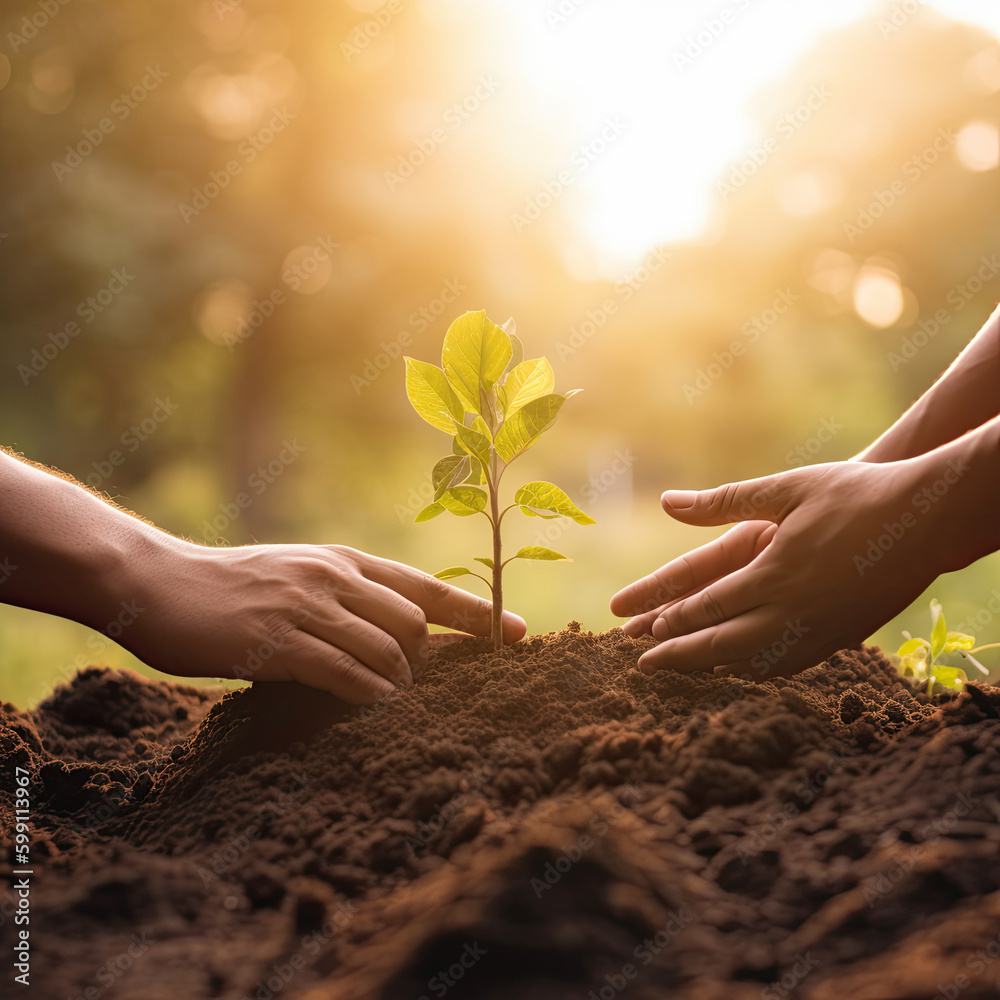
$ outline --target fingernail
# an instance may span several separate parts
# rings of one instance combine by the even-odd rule
[[[696,491],[684,490],[669,490],[662,493],[661,502],[677,509],[686,509],[694,506],[698,495]]]
[[[651,629],[651,633],[654,638],[663,639],[669,637],[670,631],[666,620],[662,618],[656,618],[652,624]]]

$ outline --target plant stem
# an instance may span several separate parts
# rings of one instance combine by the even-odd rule
[[[502,572],[503,568],[501,560],[501,518],[499,510],[499,479],[496,466],[496,453],[491,456],[492,474],[488,478],[491,507],[491,521],[493,534],[492,635],[494,651],[500,651],[503,645],[502,624]]]

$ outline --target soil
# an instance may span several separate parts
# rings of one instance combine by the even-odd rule
[[[30,712],[5,704],[0,715],[3,857],[12,862],[13,768],[27,769],[31,800],[30,987],[17,995],[42,998],[380,1000],[508,1000],[692,998],[983,998],[1000,996],[1000,688],[970,683],[961,695],[918,695],[875,648],[848,649],[797,677],[758,684],[706,674],[639,673],[634,662],[651,640],[632,640],[616,629],[595,636],[573,623],[563,632],[532,637],[496,655],[479,639],[436,647],[421,682],[369,709],[296,684],[258,684],[232,693],[148,680],[128,671],[88,668]],[[8,983],[18,896],[3,882],[1,937]]]

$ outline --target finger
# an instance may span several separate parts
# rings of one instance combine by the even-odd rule
[[[663,610],[651,627],[651,633],[655,638],[663,640],[712,628],[761,606],[764,599],[759,581],[760,574],[757,568],[752,564],[723,577],[694,595],[672,603]]]
[[[645,634],[652,634],[653,623],[671,606],[687,598],[682,596],[653,610],[634,617],[622,625],[622,629],[634,637]],[[705,582],[705,587],[709,586],[723,577],[715,577]]]
[[[286,645],[274,658],[274,666],[285,671],[289,677],[301,683],[327,691],[353,704],[369,704],[395,690],[394,685],[342,649],[332,646],[327,642],[312,635],[297,630],[289,633]]]
[[[366,576],[396,591],[421,609],[429,622],[480,636],[489,636],[492,631],[492,603],[488,601],[404,564],[375,557],[368,557],[368,562],[361,566]],[[526,632],[526,623],[517,615],[505,610],[501,619],[504,642],[517,642]]]
[[[300,631],[344,652],[357,661],[395,685],[409,687],[413,682],[413,675],[409,664],[395,638],[367,620],[352,613],[345,608],[335,605],[330,608],[311,615],[298,626]]]
[[[418,676],[426,665],[428,650],[428,635],[424,613],[419,607],[391,588],[360,576],[354,586],[339,589],[336,596],[342,606],[352,614],[368,622],[396,641],[403,659]]]
[[[783,627],[775,621],[773,609],[758,608],[747,613],[728,620],[715,627],[672,638],[643,653],[638,662],[639,668],[648,674],[664,668],[686,673],[712,669],[748,660],[774,641],[775,632],[780,635]]]
[[[644,615],[651,610],[682,598],[706,586],[712,581],[752,560],[767,545],[777,528],[772,523],[763,528],[758,522],[747,522],[731,529],[721,536],[669,562],[653,573],[620,591],[612,598],[610,608],[615,615]]]
[[[717,676],[736,676],[749,681],[759,682],[778,677],[789,677],[822,663],[838,650],[852,645],[852,641],[846,636],[838,636],[819,645],[805,643],[787,648],[781,639],[776,640],[770,645],[759,650],[753,657],[714,669]]]
[[[651,634],[651,628],[652,624],[657,618],[661,612],[665,609],[666,605],[661,606],[652,610],[633,617],[621,625],[621,629],[628,635],[635,637],[647,634]]]
[[[672,517],[687,524],[707,526],[762,519],[780,522],[799,501],[800,470],[790,470],[779,474],[741,482],[727,484],[714,489],[699,491],[671,490],[663,493],[661,503],[665,511]]]

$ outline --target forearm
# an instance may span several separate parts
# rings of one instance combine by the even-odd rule
[[[910,409],[871,445],[856,456],[856,460],[875,462],[896,461],[921,455],[957,438],[969,431],[982,425],[1000,413],[1000,307],[993,313],[976,336],[928,391],[913,404]]]
[[[122,601],[130,599],[129,582],[133,568],[165,544],[178,541],[142,520],[112,506],[79,485],[21,461],[0,450],[0,567],[0,602],[62,616],[102,630],[120,614]]]
[[[930,544],[937,549],[937,572],[949,572],[961,569],[978,559],[1000,549],[1000,519],[997,515],[1000,502],[1000,416],[995,416],[976,429],[916,459],[925,466],[924,485],[913,498],[915,511],[934,518]]]

